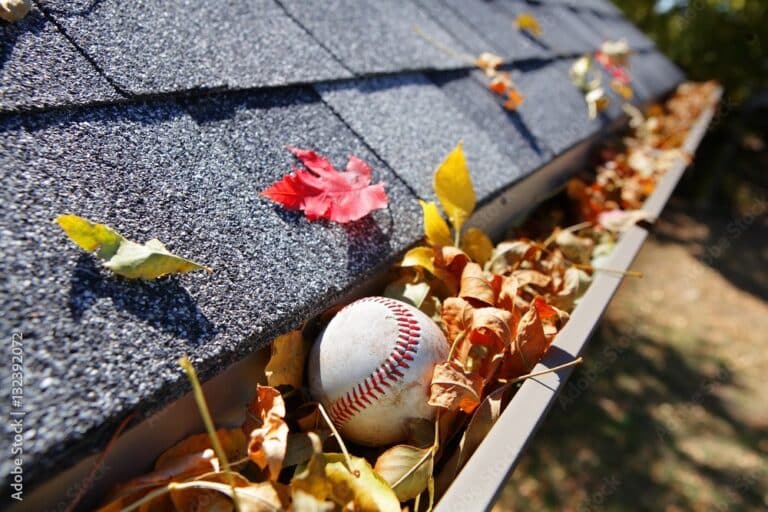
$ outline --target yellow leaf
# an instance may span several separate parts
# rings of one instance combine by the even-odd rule
[[[541,36],[542,32],[541,26],[536,18],[532,14],[528,13],[520,13],[515,20],[515,24],[518,29],[528,31],[532,35],[537,37]]]
[[[332,492],[331,482],[326,477],[326,461],[325,457],[322,453],[322,443],[317,434],[310,431],[307,435],[311,443],[312,451],[313,452],[307,464],[304,468],[298,468],[290,483],[291,488],[294,495],[298,492],[311,496],[322,503],[331,496]]]
[[[115,273],[127,278],[151,280],[172,273],[185,273],[196,269],[212,270],[199,264],[172,254],[166,248],[163,243],[156,239],[149,240],[146,244],[142,245],[126,239],[110,228],[102,224],[96,224],[76,215],[64,215],[57,217],[56,221],[59,225],[78,246],[89,252],[98,250],[97,256],[106,260],[103,265]]]
[[[402,502],[417,498],[426,488],[433,471],[433,457],[429,456],[432,451],[432,447],[422,449],[407,445],[397,445],[383,452],[378,458],[373,470],[392,486],[398,499]],[[405,477],[410,471],[411,474]]]
[[[79,247],[89,252],[99,250],[98,256],[103,259],[110,259],[118,250],[121,244],[125,239],[119,234],[110,228],[103,224],[96,224],[76,215],[62,215],[57,217],[55,221]]]
[[[351,457],[351,467],[347,466],[346,458],[343,454],[335,453],[324,454],[327,463],[325,469],[326,475],[333,487],[333,500],[344,508],[352,502],[354,511],[367,512],[400,512],[401,510],[398,498],[387,482],[380,476],[374,472],[369,463],[364,458]]]
[[[300,330],[295,330],[277,337],[271,344],[271,357],[265,369],[265,373],[268,385],[274,387],[281,385],[290,385],[297,389],[302,387],[304,366],[309,347]]]
[[[455,232],[459,234],[464,223],[476,206],[476,197],[461,143],[459,143],[439,166],[434,175],[434,189],[443,209],[447,214]]]
[[[453,244],[451,237],[450,230],[446,222],[443,218],[434,202],[427,202],[420,200],[420,204],[423,210],[423,220],[425,236],[428,244],[432,246],[449,246]]]
[[[404,255],[400,265],[402,267],[418,267],[423,268],[434,274],[433,251],[430,247],[420,246],[411,249]]]
[[[483,267],[493,254],[493,244],[489,237],[481,230],[476,228],[468,228],[464,234],[461,243],[461,249],[474,261]]]

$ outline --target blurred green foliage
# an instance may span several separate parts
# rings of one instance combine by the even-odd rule
[[[720,110],[698,152],[694,171],[687,176],[678,193],[694,198],[701,207],[719,209],[728,214],[742,214],[752,211],[755,203],[764,203],[768,193],[768,51],[768,0],[614,0],[626,16],[650,36],[661,51],[676,62],[692,80],[717,80],[725,87],[725,93]]]
[[[716,79],[725,86],[731,100],[740,103],[768,85],[768,0],[614,0],[631,20],[651,36],[661,50],[681,66],[692,80]]]

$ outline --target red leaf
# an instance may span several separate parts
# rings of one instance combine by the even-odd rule
[[[260,193],[290,210],[303,210],[308,220],[326,219],[341,223],[346,223],[360,219],[375,209],[387,208],[388,199],[382,182],[371,186],[371,168],[365,161],[350,155],[345,172],[338,172],[327,159],[310,150],[305,150],[289,147],[290,151],[303,163],[306,169],[294,168],[293,172]]]

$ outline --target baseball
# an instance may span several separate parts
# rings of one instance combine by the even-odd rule
[[[349,304],[332,319],[316,341],[311,351],[308,366],[309,383],[312,396],[321,402],[344,438],[360,444],[371,446],[387,445],[403,440],[407,434],[407,421],[412,418],[434,419],[434,407],[428,405],[429,389],[434,366],[446,359],[449,348],[447,340],[437,325],[421,311],[403,302],[383,297],[368,297]]]

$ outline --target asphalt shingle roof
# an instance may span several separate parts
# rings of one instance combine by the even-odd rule
[[[205,379],[328,305],[346,289],[387,266],[422,235],[418,197],[432,198],[432,173],[437,163],[462,139],[481,204],[618,118],[618,106],[589,122],[583,97],[568,81],[568,66],[580,52],[594,50],[603,37],[627,36],[638,50],[631,67],[640,101],[667,93],[684,76],[606,1],[478,2],[447,0],[309,2],[296,0],[209,2],[37,0],[31,15],[15,25],[0,23],[0,200],[1,335],[23,334],[25,363],[25,482],[31,487],[103,446],[116,424],[131,411],[150,413],[188,390],[175,361],[188,353]],[[294,162],[284,145],[315,148],[342,168],[349,153],[368,160],[390,195],[390,207],[347,227],[308,220],[273,204],[257,193],[287,173]],[[172,251],[215,268],[214,274],[196,273],[145,284],[112,277],[95,259],[73,246],[52,220],[67,211],[107,223],[133,240],[162,239]],[[506,112],[466,56],[490,50],[504,57],[526,99],[518,113]],[[542,44],[514,30],[513,20],[520,11],[532,12],[543,24]],[[0,450],[8,454],[9,426],[4,424]],[[8,365],[0,374],[4,389],[11,389]],[[0,459],[1,475],[7,479],[11,460]],[[8,418],[10,403],[2,400],[0,413]],[[8,362],[10,345],[5,343],[0,351]]]

